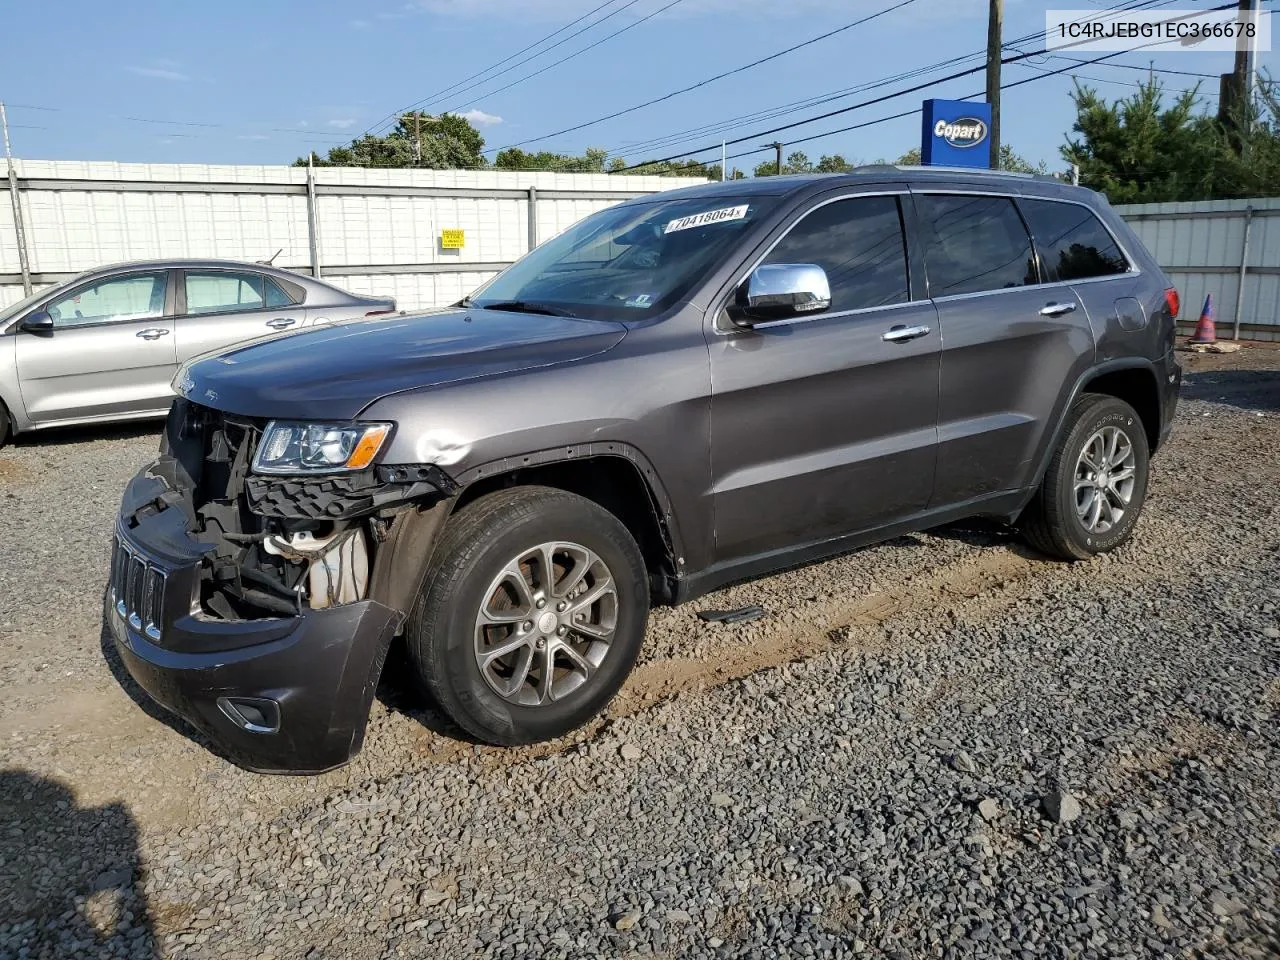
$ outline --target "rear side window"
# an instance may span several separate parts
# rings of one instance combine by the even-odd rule
[[[909,299],[906,255],[898,199],[893,196],[872,196],[837,201],[818,208],[799,221],[764,260],[765,264],[808,263],[820,265],[827,274],[832,296],[831,312],[853,310],[901,303]]]
[[[1094,213],[1083,205],[1045,200],[1022,199],[1019,203],[1035,238],[1047,282],[1076,280],[1125,273],[1128,269],[1127,261],[1112,237]]]
[[[291,298],[271,279],[259,274],[224,271],[201,272],[192,270],[185,273],[186,311],[188,315],[253,310],[286,306],[292,303]]]
[[[1017,287],[1039,283],[1029,235],[1011,198],[976,195],[925,195],[917,196],[916,203],[923,219],[934,227],[925,249],[931,297],[940,297]]]

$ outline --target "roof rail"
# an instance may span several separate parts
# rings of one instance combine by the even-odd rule
[[[971,167],[936,165],[875,164],[856,168],[853,172],[886,172],[890,170],[909,171],[931,171],[947,173],[958,173],[983,176],[1005,177],[1065,183],[1054,174],[1044,174]]]

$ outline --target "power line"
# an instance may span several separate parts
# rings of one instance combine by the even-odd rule
[[[534,44],[477,74],[438,93],[419,100],[379,121],[372,129],[378,130],[408,111],[438,102],[451,92],[461,94],[467,90],[509,72],[519,66],[543,55],[635,5],[640,0],[630,0],[622,6],[538,52],[509,66],[498,74],[467,86],[468,82],[475,77],[487,73],[565,30],[618,0],[610,0],[578,18]]]
[[[725,141],[729,143],[739,143],[766,136],[873,105],[936,85],[984,71],[986,64],[952,73],[946,76],[812,117]],[[620,173],[652,164],[672,161],[719,148],[722,144],[718,143],[661,158],[652,159],[623,167],[611,172]],[[1030,81],[1067,72],[1080,64],[1073,64],[1066,67],[1007,85],[1002,84],[1002,89],[1011,86],[1018,86]],[[1002,59],[1002,63],[1013,63],[1044,55],[1047,51],[1041,50]],[[1106,56],[1085,61],[1084,65],[1092,65],[1134,50],[1112,52]],[[1207,12],[1235,8],[1235,3],[1227,3],[1201,12]],[[982,94],[980,92],[961,99],[969,99]],[[828,135],[844,131],[831,131]],[[751,153],[762,152],[754,149]]]
[[[581,55],[638,26],[682,2],[684,0],[671,0],[666,5],[614,32],[556,61],[499,88],[479,94],[478,98],[446,112],[454,113],[474,105],[480,97],[488,97],[506,90]]]
[[[765,57],[664,95],[610,114],[548,134],[484,151],[488,153],[538,142],[588,127],[673,98],[725,78],[745,71],[841,33],[911,4],[916,0],[900,0],[895,4],[820,35]]]
[[[962,55],[902,73],[894,77],[880,79],[831,93],[819,95],[758,112],[648,140],[634,141],[610,153],[619,154],[623,151],[645,151],[687,142],[702,136],[725,131],[744,123],[770,119],[798,110],[831,102],[862,92],[931,73],[952,65],[982,57],[985,63],[986,47],[971,54]],[[1129,6],[1105,13],[1104,19],[1135,10],[1167,5],[1174,0],[1137,0]],[[1001,49],[1017,49],[1020,44],[1043,41],[1046,31],[1040,30],[1004,43]],[[643,103],[622,113],[648,105]]]

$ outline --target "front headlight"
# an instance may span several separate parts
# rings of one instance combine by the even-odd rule
[[[271,421],[266,427],[254,458],[253,471],[262,474],[317,474],[360,470],[371,464],[391,432],[393,426],[388,423],[372,423],[344,424]]]

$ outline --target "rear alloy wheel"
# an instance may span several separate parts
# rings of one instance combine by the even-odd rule
[[[558,737],[590,720],[615,695],[632,668],[642,642],[648,614],[647,575],[639,549],[622,522],[598,505],[574,494],[545,487],[521,487],[482,496],[448,521],[433,557],[427,581],[406,627],[407,646],[423,685],[442,710],[465,731],[480,740],[500,744],[531,743]]]
[[[1078,560],[1115,549],[1130,537],[1144,503],[1147,488],[1149,456],[1145,426],[1131,406],[1115,397],[1087,393],[1077,400],[1070,410],[1065,434],[1046,471],[1039,490],[1018,523],[1030,544],[1042,552],[1065,560]]]

